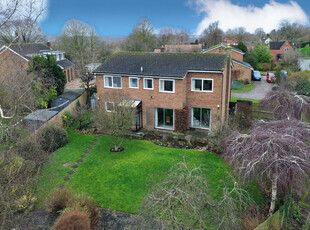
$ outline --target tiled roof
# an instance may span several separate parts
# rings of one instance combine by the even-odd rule
[[[122,52],[114,55],[106,61],[93,72],[98,73],[133,75],[164,77],[183,78],[188,71],[221,71],[225,68],[226,60],[227,62],[226,54],[213,54],[191,53],[148,53]]]
[[[52,50],[45,45],[40,43],[26,44],[20,43],[22,44],[13,44],[9,47],[13,50],[19,54],[25,57],[30,57],[27,55],[36,54],[40,53],[40,51],[45,50]]]
[[[249,63],[240,61],[236,59],[232,58],[232,62],[234,62],[238,64],[242,65],[252,70],[253,70],[253,68]]]
[[[219,44],[208,48],[204,50],[203,49],[203,53],[208,53],[208,52],[218,48],[220,47],[224,48],[228,46],[228,45],[223,44]],[[233,47],[231,47],[233,51],[240,53],[244,55],[244,52],[237,48]]]
[[[57,61],[57,64],[63,68],[65,69],[66,68],[72,66],[74,67],[75,66],[74,63],[73,64],[70,60],[66,59],[61,60]]]
[[[270,42],[269,45],[270,50],[280,50],[280,49],[283,45],[285,42],[286,41],[282,41],[280,42]]]

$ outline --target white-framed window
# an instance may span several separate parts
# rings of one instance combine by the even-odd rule
[[[191,127],[195,128],[206,129],[211,129],[211,115],[212,111],[210,108],[192,107],[191,110]]]
[[[107,112],[112,112],[114,109],[115,103],[113,102],[105,102],[105,108]]]
[[[155,108],[155,128],[163,129],[174,130],[174,109],[164,108]]]
[[[289,48],[287,47],[283,49],[285,50],[283,51],[288,52],[289,50]]]
[[[162,92],[174,93],[175,91],[175,81],[173,80],[163,79],[159,79],[159,91]]]
[[[136,77],[129,77],[129,88],[133,88],[138,89],[139,87],[139,79]]]
[[[205,92],[213,92],[213,79],[196,78],[192,78],[191,81],[191,89],[192,91]]]
[[[109,88],[116,88],[121,89],[122,87],[122,83],[121,78],[120,76],[116,76],[104,75],[104,87]]]
[[[154,87],[153,78],[144,78],[144,89],[153,90]]]

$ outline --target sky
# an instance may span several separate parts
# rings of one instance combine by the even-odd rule
[[[40,19],[39,23],[43,31],[49,35],[60,35],[65,22],[71,19],[76,19],[88,24],[96,29],[98,35],[115,37],[129,35],[136,24],[145,16],[152,24],[157,32],[163,27],[170,27],[176,29],[185,29],[190,35],[200,35],[205,28],[212,22],[219,21],[219,27],[225,31],[231,29],[238,27],[245,27],[248,32],[254,32],[256,28],[263,28],[266,33],[278,27],[282,20],[286,19],[292,22],[309,25],[310,17],[310,5],[309,0],[297,0],[293,1],[279,0],[177,0],[88,0],[44,0],[46,3],[46,11],[44,16]]]

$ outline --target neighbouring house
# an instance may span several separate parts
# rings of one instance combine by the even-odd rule
[[[14,44],[9,47],[5,46],[0,48],[0,80],[6,78],[15,71],[19,71],[21,70],[26,71],[28,67],[28,63],[33,56],[40,55],[46,56],[47,55],[53,55],[57,62],[59,67],[62,69],[66,76],[67,82],[69,82],[74,79],[74,71],[75,65],[69,60],[64,57],[65,52],[61,51],[55,51],[45,45],[41,43],[34,43],[30,44]]]
[[[238,45],[238,39],[234,37],[233,37],[230,39],[227,37],[224,38],[224,42],[226,45],[235,46],[233,45]]]
[[[231,51],[232,63],[233,66],[232,71],[232,80],[241,80],[245,82],[250,82],[252,74],[253,68],[249,63],[243,61],[244,52],[236,48],[232,47]],[[207,49],[202,52],[204,53],[225,53],[225,48],[229,46],[224,44],[220,44],[215,46],[214,46]]]
[[[85,67],[85,71],[88,72],[92,72],[102,64],[100,63],[88,63],[90,64],[86,64]]]
[[[287,41],[273,42],[274,41],[270,42],[268,46],[271,54],[274,60],[278,60],[282,57],[284,53],[291,51],[295,50],[294,49],[291,44]]]
[[[104,100],[104,94],[119,90],[125,93],[134,102],[137,109],[136,125],[137,129],[142,127],[152,129],[159,129],[183,132],[187,130],[209,130],[222,127],[227,122],[230,98],[231,76],[231,48],[227,48],[227,53],[219,54],[185,53],[117,53],[110,58],[94,71],[96,75],[97,93],[99,100]],[[106,109],[113,106],[113,102],[106,102]]]

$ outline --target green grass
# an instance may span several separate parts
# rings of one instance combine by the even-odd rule
[[[70,186],[78,193],[84,192],[92,197],[103,207],[131,213],[137,213],[141,205],[141,201],[147,193],[148,189],[155,183],[162,181],[166,176],[171,166],[181,161],[184,155],[187,162],[192,166],[198,166],[202,164],[205,169],[207,178],[211,189],[211,196],[215,198],[219,198],[218,186],[232,185],[231,177],[227,175],[232,173],[230,167],[224,162],[220,156],[209,152],[202,152],[195,150],[189,150],[157,146],[150,141],[125,139],[123,145],[126,149],[120,153],[113,153],[109,151],[110,147],[108,136],[102,136],[94,148],[75,171],[77,172],[72,175],[72,179],[66,183]],[[37,195],[40,205],[51,189],[63,183],[63,179],[72,168],[64,168],[62,164],[71,160],[76,161],[96,136],[77,134],[74,130],[70,130],[70,136],[68,145],[51,154],[47,163],[43,169]],[[253,184],[248,186],[248,190],[254,199],[259,203],[264,201],[256,185]]]
[[[235,97],[231,97],[230,102],[236,102],[238,100],[247,100],[252,101],[254,104],[258,104],[262,101],[257,99],[243,98]]]
[[[241,93],[248,92],[254,89],[255,87],[254,83],[247,84],[245,85],[243,81],[234,81],[232,82],[231,91],[233,93]]]
[[[310,47],[306,47],[302,48],[298,49],[298,50],[302,55],[309,56],[310,54]]]

